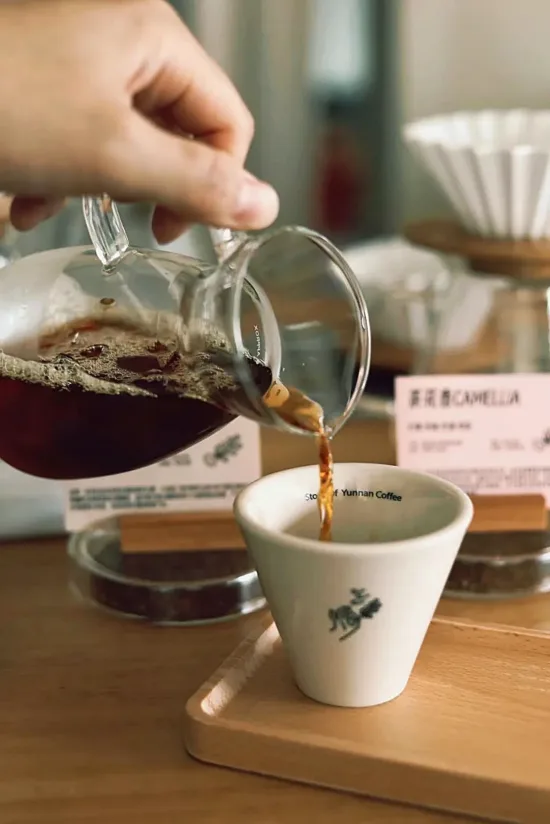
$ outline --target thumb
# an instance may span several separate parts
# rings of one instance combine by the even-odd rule
[[[276,219],[279,207],[278,196],[272,187],[254,177],[228,154],[198,141],[168,133],[136,113],[128,136],[119,154],[119,159],[105,181],[105,189],[115,199],[149,200],[154,202],[185,223],[200,223],[240,230],[264,229]]]

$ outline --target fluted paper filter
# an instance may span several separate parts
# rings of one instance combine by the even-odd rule
[[[404,126],[404,138],[414,155],[437,182],[458,214],[465,228],[473,233],[488,237],[520,239],[534,239],[550,238],[550,111],[509,110],[505,111],[461,112],[419,120]]]

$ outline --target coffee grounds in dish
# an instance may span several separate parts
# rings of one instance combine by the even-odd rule
[[[488,533],[467,533],[445,586],[445,594],[449,596],[488,598],[495,597],[520,596],[550,590],[550,531],[533,531],[529,532]]]

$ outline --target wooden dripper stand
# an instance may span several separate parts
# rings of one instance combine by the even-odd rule
[[[457,222],[446,220],[426,220],[409,224],[405,229],[405,237],[413,244],[444,255],[455,256],[465,261],[470,272],[477,277],[490,277],[505,281],[505,293],[520,306],[524,296],[530,298],[538,293],[541,297],[539,314],[534,313],[527,323],[543,325],[541,340],[548,340],[548,325],[549,319],[546,301],[546,291],[550,286],[550,241],[513,240],[489,238],[470,234]],[[520,559],[524,552],[539,555],[550,542],[550,534],[545,534],[548,527],[548,516],[543,495],[480,495],[472,496],[475,507],[475,516],[460,554],[471,552],[477,561],[482,562],[484,544],[492,561],[501,560],[500,551],[508,558]],[[493,325],[489,335],[491,349],[504,372],[529,371],[508,355],[507,342],[499,336],[497,323],[493,317],[488,323]],[[498,542],[495,537],[500,534],[504,540]],[[476,542],[470,539],[477,535]]]

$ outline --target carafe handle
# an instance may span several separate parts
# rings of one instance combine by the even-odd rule
[[[100,196],[85,196],[82,202],[84,218],[88,232],[98,258],[106,269],[114,268],[129,248],[129,240],[123,225],[118,209],[111,199],[106,193]]]
[[[85,196],[82,201],[84,218],[88,232],[98,258],[105,268],[109,268],[115,266],[129,248],[129,240],[125,230],[118,210],[109,195],[103,194],[99,196]],[[211,228],[209,232],[217,259],[220,263],[227,259],[247,237],[245,233],[237,232],[224,228]]]

